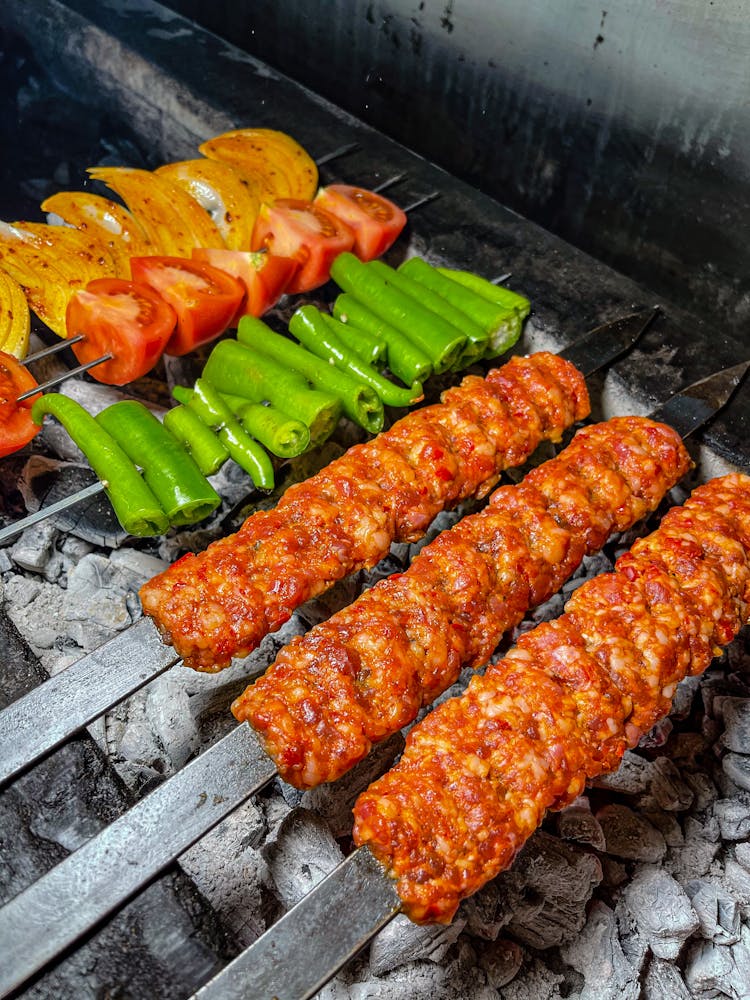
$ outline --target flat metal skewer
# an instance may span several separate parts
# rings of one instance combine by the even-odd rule
[[[152,823],[163,819],[170,832],[166,836],[162,827],[146,826],[137,819],[142,813],[128,812],[0,910],[0,940],[9,942],[9,969],[0,971],[0,989],[12,990],[134,894],[185,849],[275,776],[276,769],[245,722],[164,784],[139,805]],[[677,399],[669,402],[671,416],[684,436],[702,427],[706,413],[696,413],[691,401],[698,396],[705,401],[715,398],[723,404],[750,367],[749,361],[707,379],[687,389],[678,399],[688,399],[688,407],[681,408]],[[244,788],[241,783],[226,791],[221,784],[226,760],[242,759]],[[372,919],[372,933],[390,917],[379,907]],[[122,648],[133,659],[142,660],[130,650],[127,633],[121,634]],[[130,866],[135,856],[139,857],[137,875]],[[345,948],[340,960],[346,961],[353,943]],[[50,707],[42,697],[38,704],[48,711]],[[375,899],[380,899],[380,887],[374,887]],[[85,904],[72,906],[72,901],[85,900]],[[321,981],[315,972],[313,987]],[[203,810],[210,798],[212,809]],[[38,715],[32,720],[40,726]],[[46,936],[39,931],[45,926]]]
[[[81,342],[85,339],[83,334],[79,334],[73,337],[64,339],[55,344],[35,352],[22,359],[21,363],[25,365],[34,362],[43,358],[60,352],[74,344]]]
[[[352,142],[341,146],[328,153],[323,155],[315,160],[317,166],[322,166],[335,159],[348,154],[358,148],[359,144],[356,142]]]

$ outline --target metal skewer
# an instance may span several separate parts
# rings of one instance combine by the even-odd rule
[[[323,155],[315,160],[318,167],[322,166],[335,159],[348,154],[358,148],[359,144],[357,142],[353,142],[341,146],[328,153]]]
[[[100,364],[113,359],[113,355],[108,353],[96,359],[69,370],[41,384],[36,387],[21,394],[16,399],[17,402],[21,402],[26,399],[41,393],[62,383],[73,376],[83,373]]]

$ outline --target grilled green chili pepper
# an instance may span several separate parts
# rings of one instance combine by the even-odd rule
[[[203,371],[203,377],[221,392],[243,397],[252,402],[260,403],[267,401],[283,411],[292,413],[310,429],[311,445],[317,446],[330,436],[337,424],[341,414],[341,402],[334,394],[313,389],[299,373],[291,371],[264,354],[236,340],[222,340],[212,349]]]
[[[222,398],[220,392],[204,378],[198,378],[192,390],[177,386],[173,390],[173,396],[180,402],[192,408],[208,426],[216,428],[219,437],[235,462],[249,474],[257,488],[271,490],[274,485],[274,470],[270,457],[260,444],[252,439],[242,428],[229,407]]]
[[[433,368],[432,363],[426,354],[410,341],[407,336],[366,307],[353,295],[342,293],[336,298],[333,308],[334,317],[344,323],[385,341],[387,363],[392,373],[404,383],[409,384],[415,381],[422,382],[432,374]]]
[[[397,288],[393,282],[384,278],[382,268],[375,269],[361,261],[350,252],[339,254],[331,266],[331,276],[341,288],[353,295],[374,312],[399,329],[429,357],[436,373],[441,373],[451,368],[463,350],[466,339],[462,331],[429,310]]]
[[[238,340],[279,363],[294,369],[310,380],[315,387],[334,394],[340,399],[344,412],[352,420],[371,433],[378,433],[384,425],[383,403],[372,388],[323,361],[293,341],[274,332],[262,321],[251,316],[243,316],[239,323],[237,333]]]
[[[72,439],[82,450],[92,468],[103,484],[117,518],[125,531],[132,535],[147,536],[163,534],[169,528],[169,519],[151,490],[144,481],[133,462],[105,429],[79,404],[70,398],[58,393],[48,393],[37,399],[32,406],[32,417],[36,423],[41,424],[45,415],[52,415],[62,424]]]
[[[419,304],[451,324],[465,335],[466,342],[462,351],[452,366],[453,370],[460,370],[467,367],[484,355],[487,348],[489,337],[488,331],[481,326],[465,311],[427,285],[416,281],[402,269],[395,270],[379,260],[371,263],[372,270]]]
[[[289,321],[289,330],[307,349],[325,361],[332,361],[339,369],[348,373],[365,382],[372,387],[384,404],[391,406],[410,406],[423,398],[422,385],[416,381],[410,388],[400,387],[389,381],[348,350],[333,331],[325,322],[325,316],[314,305],[306,305],[297,309]]]
[[[169,519],[170,525],[181,526],[196,523],[206,517],[221,504],[221,498],[212,487],[188,452],[143,404],[135,400],[124,400],[109,406],[96,416],[97,423],[109,433],[133,462],[143,470],[143,477]]]
[[[441,274],[471,290],[493,303],[516,310],[522,318],[526,317],[530,310],[530,301],[523,296],[471,272],[441,267],[437,269]]]
[[[404,262],[398,269],[400,273],[409,277],[415,282],[439,294],[463,311],[485,330],[488,337],[484,357],[494,357],[508,350],[517,340],[521,332],[523,318],[516,309],[489,300],[467,285],[448,277],[446,272],[429,264],[421,258],[415,257]]]
[[[204,475],[211,475],[217,472],[229,457],[229,453],[213,430],[204,423],[194,410],[184,405],[180,404],[167,411],[162,422],[169,431],[189,452]]]
[[[357,329],[350,324],[343,322],[327,313],[319,313],[326,324],[342,343],[353,351],[362,360],[367,364],[387,363],[387,346],[385,340],[374,336],[362,329]]]
[[[250,435],[266,447],[271,453],[281,457],[294,457],[303,453],[310,445],[310,430],[305,424],[271,405],[251,402],[244,398],[229,394],[221,393],[222,397]]]

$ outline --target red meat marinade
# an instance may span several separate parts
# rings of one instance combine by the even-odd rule
[[[572,365],[552,353],[541,352],[525,358],[517,357],[485,377],[469,376],[443,394],[441,402],[410,413],[372,441],[354,447],[309,480],[289,488],[273,510],[254,512],[237,533],[213,543],[200,555],[187,555],[143,586],[140,593],[144,612],[152,617],[164,639],[172,644],[188,666],[214,672],[253,650],[268,633],[277,630],[303,602],[318,595],[351,572],[374,565],[387,554],[393,541],[415,541],[422,536],[437,513],[467,498],[487,495],[503,469],[523,464],[542,440],[559,441],[565,429],[589,414],[589,400],[583,377]]]
[[[505,631],[521,621],[529,608],[549,598],[573,572],[585,554],[597,550],[613,531],[626,529],[655,509],[667,490],[681,478],[692,464],[678,434],[671,428],[641,417],[625,417],[582,428],[562,454],[531,471],[520,485],[500,487],[482,512],[469,516],[425,546],[406,572],[383,580],[350,605],[283,648],[271,668],[232,705],[236,718],[251,722],[284,779],[303,789],[337,779],[366,755],[374,743],[401,729],[454,682],[463,666],[485,664]]]
[[[617,563],[614,572],[589,581],[575,592],[561,617],[524,634],[506,657],[472,680],[464,694],[443,703],[410,733],[401,762],[359,797],[355,807],[354,842],[368,845],[396,880],[405,912],[417,922],[449,922],[460,901],[510,865],[522,844],[540,823],[547,809],[560,809],[582,792],[587,778],[617,769],[622,753],[668,711],[677,683],[688,674],[699,674],[750,618],[750,477],[734,473],[698,488],[684,506],[668,512],[657,531],[638,542]]]

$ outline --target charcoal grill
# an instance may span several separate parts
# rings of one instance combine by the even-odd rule
[[[323,177],[342,177],[372,186],[395,173],[406,175],[397,193],[404,204],[435,188],[441,196],[414,215],[409,235],[412,250],[492,276],[511,271],[511,282],[535,304],[522,349],[563,346],[594,325],[657,302],[653,293],[553,236],[258,61],[162,7],[146,2],[105,6],[81,0],[35,3],[33,20],[23,2],[7,0],[0,12],[4,73],[17,101],[3,110],[4,166],[3,218],[36,217],[38,202],[55,190],[76,184],[85,167],[111,157],[146,167],[192,155],[198,141],[225,128],[250,122],[288,131],[316,157],[354,141],[358,147],[343,160],[327,165]],[[30,997],[136,996],[183,997],[192,993],[239,949],[236,934],[209,903],[210,891],[189,878],[194,862],[171,868],[91,936],[21,990]],[[99,745],[84,734],[73,739],[10,786],[0,798],[0,833],[9,865],[0,885],[3,899],[10,898],[126,808],[149,787],[124,790]],[[714,326],[662,298],[663,313],[634,351],[608,374],[595,401],[600,413],[647,412],[677,388],[747,357],[742,337],[728,332],[717,337]],[[696,451],[701,476],[750,465],[748,388],[744,388],[702,435]],[[4,676],[2,696],[6,704],[43,680],[43,671],[6,615],[0,621]],[[212,742],[230,725],[215,721],[201,739]],[[256,910],[269,920],[276,910],[273,900],[259,899]],[[238,816],[253,836],[252,806]],[[228,841],[207,839],[206,850],[220,850]],[[222,711],[235,691],[222,691]]]

